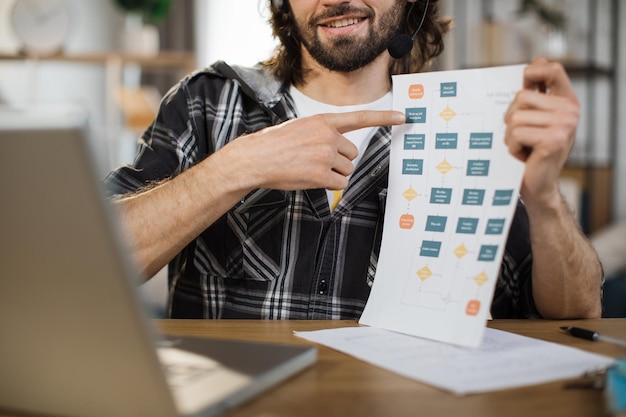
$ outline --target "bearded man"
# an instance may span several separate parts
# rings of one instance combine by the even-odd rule
[[[392,111],[391,75],[424,70],[441,51],[450,20],[439,16],[439,0],[270,0],[272,32],[281,42],[273,57],[253,68],[234,67],[220,62],[186,77],[166,95],[154,123],[144,132],[134,164],[116,169],[104,182],[123,216],[138,264],[148,278],[169,263],[169,317],[177,318],[342,319],[359,319],[374,280],[382,233],[388,173],[391,126],[404,123],[404,114]],[[579,104],[562,65],[539,58],[525,68],[523,90],[518,93],[506,116],[507,128],[505,140],[512,154],[527,163],[520,198],[508,240],[491,309],[493,317],[599,318],[603,275],[596,254],[578,228],[558,190],[558,175],[569,155],[579,117]],[[393,58],[386,49],[395,35],[415,33],[412,50],[403,57]]]

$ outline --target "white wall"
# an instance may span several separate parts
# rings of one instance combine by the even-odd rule
[[[271,28],[268,22],[269,12],[267,5],[267,0],[230,0],[226,1],[208,0],[194,0],[198,10],[196,14],[196,31],[198,62],[199,66],[206,66],[218,60],[223,60],[230,64],[234,64],[250,66],[270,57],[276,43],[272,37]]]

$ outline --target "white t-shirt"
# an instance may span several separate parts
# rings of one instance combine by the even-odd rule
[[[359,105],[337,106],[323,103],[310,98],[302,93],[295,87],[291,85],[290,93],[294,101],[297,111],[299,117],[305,117],[323,113],[342,113],[354,111],[369,110],[389,110],[393,107],[392,94],[390,91],[382,97],[372,102]],[[357,166],[372,137],[375,133],[378,127],[370,127],[344,133],[344,136],[354,144],[358,150],[358,155],[353,161],[354,166]],[[338,202],[338,195],[332,190],[326,190],[331,208]]]

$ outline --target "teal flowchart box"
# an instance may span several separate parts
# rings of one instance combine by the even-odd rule
[[[470,133],[470,149],[492,149],[493,145],[493,133],[487,132],[483,132],[479,133]]]
[[[462,218],[464,217],[458,219],[457,227],[456,229],[456,233],[463,234],[476,234],[479,220],[478,218]]]
[[[513,199],[513,190],[496,190],[494,194],[493,205],[496,206],[505,206],[510,205]]]
[[[427,107],[417,107],[415,108],[406,108],[405,113],[406,123],[413,123],[411,124],[420,123],[426,123],[427,113]]]
[[[452,188],[432,188],[431,193],[430,199],[430,203],[435,204],[450,204],[452,197]]]
[[[420,256],[429,257],[439,257],[440,252],[441,248],[441,242],[433,241],[423,241],[421,247]]]
[[[466,175],[470,176],[488,176],[489,174],[490,161],[486,160],[469,160],[468,163]]]
[[[456,97],[457,95],[457,83],[455,82],[443,82],[445,83],[440,83],[440,97]]]
[[[404,150],[424,150],[426,141],[426,134],[404,134]]]
[[[495,260],[498,247],[497,245],[482,245],[479,253],[478,260],[481,261],[485,261],[490,262]]]
[[[503,233],[505,225],[505,219],[489,219],[487,223],[485,234],[490,235],[500,235]]]
[[[483,204],[485,195],[485,190],[479,189],[466,189],[464,191],[462,203],[464,205],[472,205],[479,206]]]
[[[435,140],[435,149],[458,149],[458,133],[437,133]]]
[[[423,159],[404,159],[403,162],[403,166],[402,171],[403,175],[422,175],[423,171]]]
[[[428,216],[427,218],[426,231],[435,232],[445,232],[446,225],[447,221],[447,217],[443,216]]]

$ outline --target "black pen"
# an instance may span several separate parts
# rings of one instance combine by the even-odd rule
[[[601,341],[614,344],[622,347],[626,347],[626,340],[616,338],[599,334],[599,333],[593,331],[571,326],[565,326],[559,328],[566,333],[574,337],[594,341]]]

